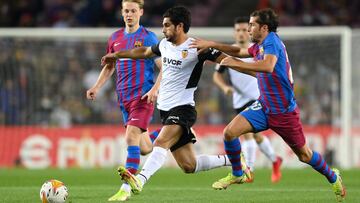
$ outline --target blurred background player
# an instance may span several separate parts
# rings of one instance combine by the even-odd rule
[[[227,69],[227,67],[217,64],[215,68],[216,70],[213,74],[213,82],[228,96],[232,96],[233,103],[233,107],[237,114],[238,114],[244,110],[257,100],[260,94],[257,83],[257,79],[254,77],[237,71],[232,69],[228,69],[231,84],[229,84],[224,80],[223,74]],[[281,172],[280,167],[283,160],[275,154],[270,142],[268,138],[260,133],[246,133],[244,136],[244,141],[241,143],[246,162],[253,174],[254,170],[254,165],[256,158],[256,143],[260,149],[266,156],[266,157],[272,161],[272,169],[271,182],[278,182],[281,178]],[[250,47],[250,37],[248,31],[248,27],[249,17],[242,16],[244,17],[237,17],[234,21],[234,36],[235,42],[234,46],[238,46],[241,48],[246,48]],[[251,58],[246,58],[242,61],[251,62],[255,61]],[[248,182],[252,182],[254,177],[252,173],[252,180],[251,178]]]
[[[216,50],[207,50],[202,53],[198,53],[196,49],[189,48],[189,45],[193,39],[187,35],[191,22],[191,15],[189,10],[184,7],[181,6],[168,9],[164,15],[162,32],[166,36],[158,44],[150,47],[142,47],[135,49],[110,53],[102,58],[102,63],[110,63],[121,58],[150,58],[156,56],[162,56],[162,68],[159,95],[157,102],[163,126],[159,134],[154,143],[154,149],[147,159],[142,169],[136,177],[126,169],[120,166],[119,173],[123,180],[129,183],[134,193],[138,193],[142,190],[143,186],[162,166],[166,159],[167,151],[170,149],[175,160],[182,170],[186,173],[194,173],[228,165],[230,161],[223,155],[195,155],[195,150],[193,145],[196,141],[196,137],[191,129],[197,118],[197,113],[195,108],[194,93],[197,87],[201,74],[204,62],[208,60],[219,62],[225,57],[222,53]],[[248,170],[244,163],[244,170]]]
[[[140,159],[140,155],[146,155],[152,151],[152,142],[156,137],[156,133],[151,134],[151,140],[147,132],[148,127],[154,110],[154,104],[146,100],[157,95],[159,79],[154,86],[154,68],[155,62],[153,57],[148,59],[122,59],[104,66],[94,86],[87,91],[87,98],[92,100],[96,99],[97,92],[112,75],[116,71],[117,78],[116,85],[116,91],[120,108],[122,112],[124,124],[126,128],[127,157],[125,166],[129,172],[136,174],[139,167]],[[113,53],[120,50],[126,50],[138,47],[156,45],[158,41],[155,34],[140,25],[140,18],[143,14],[144,0],[122,0],[122,14],[125,24],[125,28],[122,28],[112,34],[108,40],[107,53]],[[128,184],[123,184],[117,193],[113,196],[109,198],[109,201],[125,201],[131,196],[131,190]],[[159,61],[159,67],[162,67]]]
[[[278,15],[271,9],[265,9],[261,10],[257,10],[251,13],[248,28],[253,45],[249,48],[244,48],[203,40],[193,41],[192,46],[204,50],[210,48],[215,48],[228,54],[234,57],[227,57],[222,60],[220,64],[257,77],[260,93],[260,98],[246,110],[237,115],[227,126],[224,131],[224,143],[226,152],[233,165],[232,172],[225,177],[217,181],[213,185],[213,189],[224,189],[232,184],[245,182],[247,177],[241,167],[235,168],[234,165],[242,164],[239,157],[233,157],[234,152],[241,151],[241,147],[238,137],[249,132],[260,132],[270,128],[282,137],[282,138],[302,162],[311,166],[325,177],[332,186],[332,188],[338,202],[342,202],[346,194],[339,171],[338,169],[331,169],[319,153],[310,149],[307,144],[300,119],[300,109],[296,102],[293,88],[294,84],[290,62],[287,53],[286,48],[284,44],[276,33],[279,22]],[[240,60],[235,57],[240,57],[245,58],[250,56],[254,57],[255,62],[251,63],[245,62]]]

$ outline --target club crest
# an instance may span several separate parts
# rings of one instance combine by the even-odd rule
[[[135,41],[134,46],[134,47],[138,48],[136,47],[141,47],[143,45],[141,41]]]
[[[181,55],[182,53],[182,58],[186,58],[188,55],[188,50],[182,50]]]
[[[264,53],[264,48],[261,46],[259,50],[260,54],[263,55]]]

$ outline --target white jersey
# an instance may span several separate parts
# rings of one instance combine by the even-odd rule
[[[192,38],[188,38],[182,45],[175,46],[164,38],[158,44],[151,47],[152,51],[157,55],[161,56],[162,62],[162,79],[160,84],[159,95],[157,101],[157,106],[159,110],[167,111],[177,106],[186,105],[190,105],[195,106],[194,93],[197,88],[198,82],[200,78],[204,61],[209,60],[215,61],[216,58],[222,53],[216,50],[209,50],[198,55],[196,48],[189,48]]]
[[[226,68],[228,69],[231,83],[234,89],[233,98],[233,107],[234,109],[238,109],[242,107],[250,101],[258,99],[258,98],[260,94],[258,87],[257,79],[254,77],[237,71],[230,68],[224,67],[225,66],[216,65],[216,71],[221,73],[225,71]],[[241,59],[245,62],[253,62],[255,61],[251,58],[245,58]]]

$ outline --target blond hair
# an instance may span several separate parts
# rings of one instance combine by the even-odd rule
[[[140,9],[143,9],[144,5],[144,0],[122,0],[122,3],[129,2],[137,3],[138,4]]]

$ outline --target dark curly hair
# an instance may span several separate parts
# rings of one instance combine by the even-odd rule
[[[268,27],[269,32],[277,32],[277,28],[279,24],[279,19],[276,13],[270,8],[265,8],[267,9],[257,10],[255,11],[249,16],[254,17],[258,17],[257,21],[256,22],[261,25],[259,26],[265,25],[269,26]]]
[[[166,17],[170,18],[170,21],[176,26],[181,23],[183,23],[183,28],[185,33],[187,33],[189,30],[191,23],[191,14],[189,10],[186,7],[182,6],[176,6],[169,9],[164,13],[163,17],[166,18]]]

